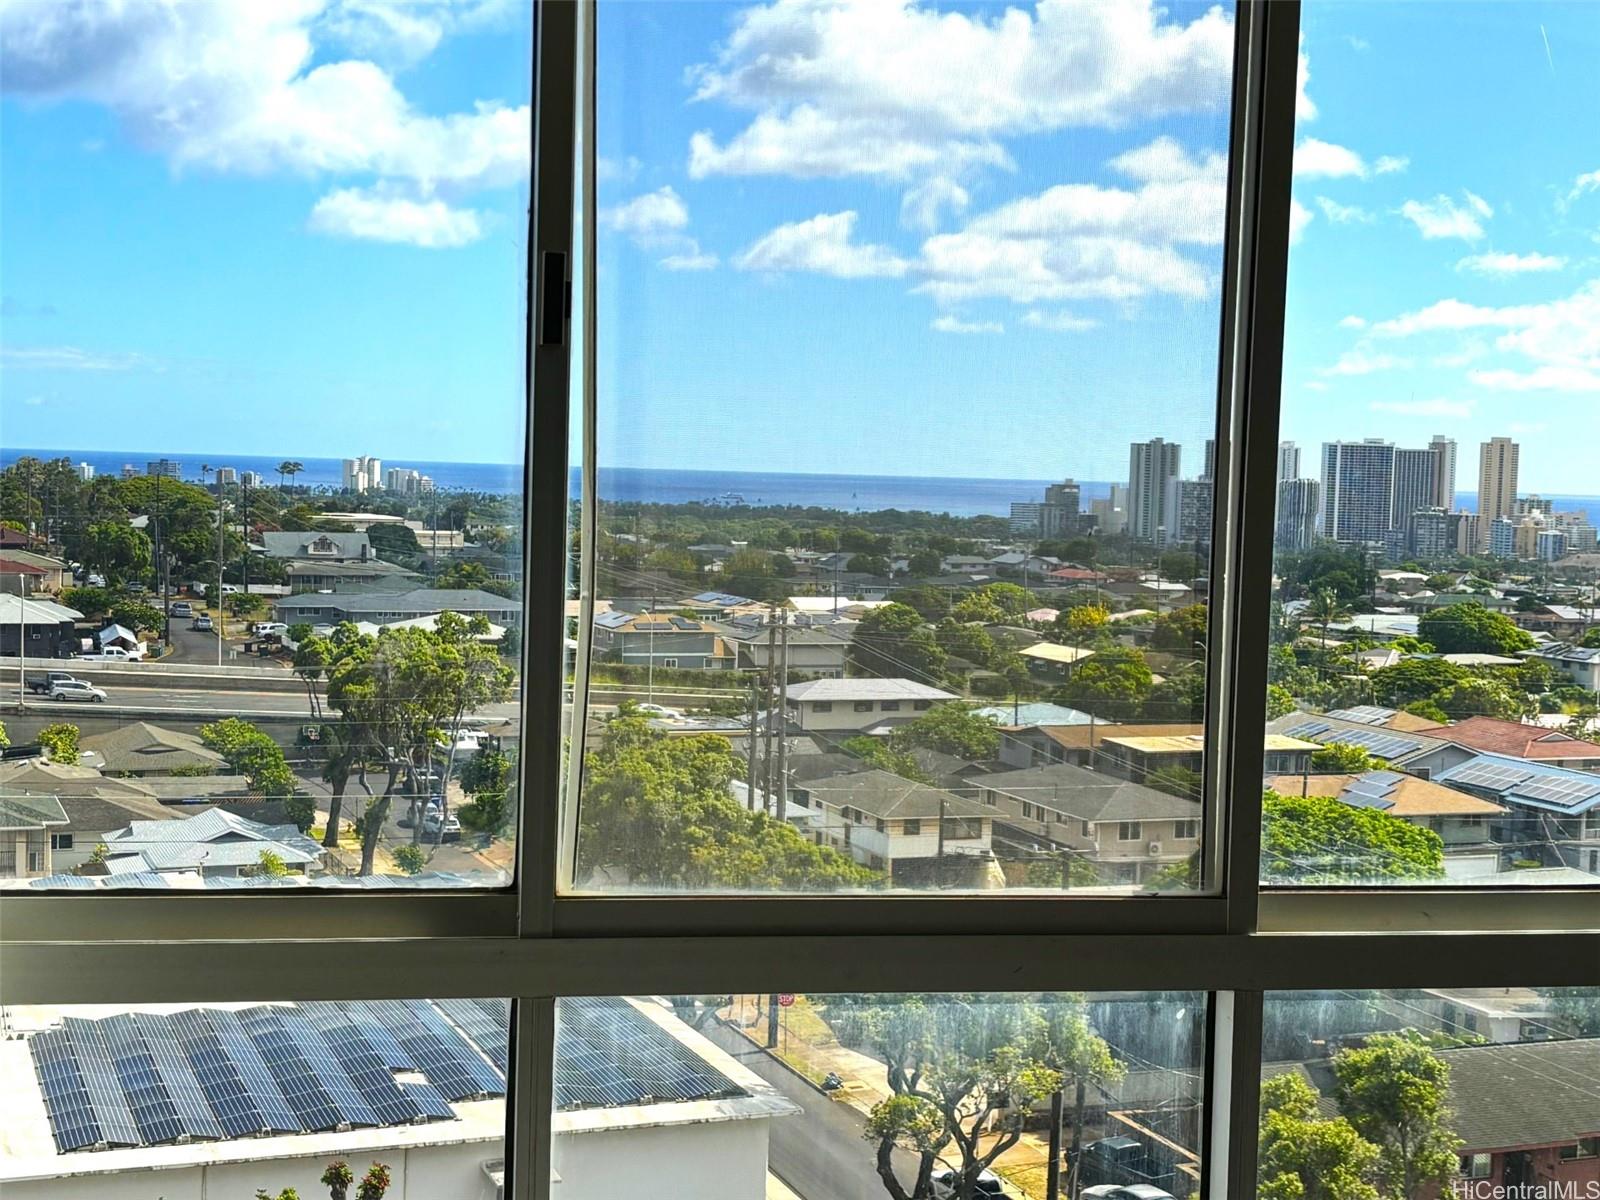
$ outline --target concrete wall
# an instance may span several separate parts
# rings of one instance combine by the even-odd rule
[[[553,1169],[560,1179],[551,1188],[551,1200],[762,1200],[766,1195],[767,1149],[767,1121],[741,1120],[647,1129],[630,1129],[557,1136],[552,1147]]]

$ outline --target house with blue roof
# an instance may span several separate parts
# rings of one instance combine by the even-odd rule
[[[1509,809],[1501,823],[1502,839],[1513,858],[1539,861],[1542,865],[1575,868],[1600,877],[1600,774],[1546,765],[1506,755],[1483,753],[1433,776],[1435,782],[1497,802]]]

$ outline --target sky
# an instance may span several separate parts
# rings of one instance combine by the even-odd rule
[[[943,5],[908,0],[612,3],[600,5],[597,132],[599,457],[602,465],[1009,478],[1123,479],[1131,441],[1161,436],[1184,443],[1184,474],[1198,474],[1214,408],[1233,37],[1231,9],[1138,1]],[[289,0],[272,5],[0,0],[0,439],[5,445],[507,461],[520,444],[529,26],[516,0]],[[1477,441],[1504,434],[1522,443],[1522,490],[1592,495],[1600,397],[1600,160],[1592,84],[1600,69],[1600,5],[1472,2],[1304,5],[1282,423],[1311,466],[1324,439],[1382,437],[1417,446],[1439,432],[1460,441],[1458,486],[1474,486]]]

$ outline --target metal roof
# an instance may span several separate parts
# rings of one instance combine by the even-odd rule
[[[952,693],[904,678],[851,678],[847,679],[822,679],[791,686],[788,692],[790,700],[813,702],[884,700],[950,700],[958,698]]]
[[[1565,814],[1585,813],[1600,806],[1600,774],[1546,765],[1508,756],[1484,753],[1476,756],[1435,776],[1435,782],[1493,793],[1503,801]]]

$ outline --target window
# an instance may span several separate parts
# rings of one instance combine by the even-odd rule
[[[1192,820],[1175,822],[1173,828],[1173,838],[1178,839],[1196,839],[1199,835],[1199,822]]]
[[[920,712],[927,711],[933,707],[933,702],[926,700],[917,700],[913,702],[913,709]]]
[[[812,6],[741,0],[719,5],[404,5],[275,6],[247,27],[207,6],[77,6],[70,21],[11,4],[0,19],[0,563],[83,545],[143,578],[74,579],[69,604],[114,591],[136,625],[140,591],[168,581],[193,606],[221,509],[225,595],[259,595],[278,536],[377,545],[377,563],[320,554],[268,613],[333,627],[334,668],[230,619],[222,663],[70,665],[111,685],[107,706],[49,704],[0,668],[8,749],[0,771],[0,1094],[23,1097],[0,1140],[0,1193],[68,1200],[101,1190],[322,1195],[329,1165],[389,1163],[393,1195],[544,1200],[620,1195],[886,1196],[877,1156],[908,1184],[934,1139],[925,1192],[1047,1194],[1053,1142],[1071,1158],[1063,1196],[1143,1182],[1178,1200],[1325,1192],[1330,1145],[1349,1195],[1445,1197],[1488,1155],[1478,1192],[1590,1177],[1595,1036],[1592,813],[1554,815],[1537,861],[1462,836],[1468,812],[1511,839],[1513,785],[1469,789],[1444,830],[1350,844],[1332,815],[1405,812],[1414,780],[1446,787],[1476,726],[1459,719],[1430,771],[1375,741],[1383,769],[1278,723],[1284,697],[1360,737],[1381,650],[1474,669],[1304,614],[1261,507],[1302,378],[1348,419],[1397,427],[1442,397],[1498,424],[1508,354],[1552,354],[1533,318],[1557,280],[1579,298],[1560,321],[1582,331],[1595,189],[1581,186],[1596,17],[1584,6],[1429,9],[1247,3]],[[1376,324],[1430,307],[1428,256],[1541,255],[1564,264],[1497,279],[1461,265],[1441,323],[1478,322],[1483,347],[1396,346],[1362,392],[1282,358],[1283,282],[1296,191],[1300,257],[1321,233],[1374,234],[1444,192],[1484,236],[1416,238],[1394,260],[1418,269],[1322,316],[1325,336],[1422,337]],[[281,1134],[161,1135],[203,1112],[183,1086],[185,1052],[150,1052],[183,1013],[251,1011],[271,1065],[246,1031],[192,1074],[201,1089],[288,1073],[301,1102],[382,1093],[386,1114]],[[419,437],[442,458],[459,424],[474,434],[456,461],[505,459],[507,484],[404,495],[359,490],[297,447],[324,444],[403,462]],[[1429,1179],[1407,1189],[1381,1122],[1339,1127],[1338,1069],[1416,1069]],[[1582,604],[1593,581],[1558,558],[1494,563],[1474,553],[1469,588],[1532,624]],[[274,798],[231,771],[123,775],[108,756],[145,737],[168,749],[235,710],[273,743],[212,735]],[[1215,516],[1202,539],[1113,533],[1186,444],[1176,483],[1195,486],[1207,437]],[[100,831],[56,806],[75,778],[187,842],[221,826],[194,858],[167,857],[167,836],[96,862]],[[672,623],[710,612],[739,669],[665,671],[620,625]],[[78,481],[98,453],[24,450],[61,426],[81,445],[138,445],[138,430],[180,429],[191,400],[205,432]],[[1514,392],[1525,445],[1583,373],[1580,334],[1558,333],[1560,367]],[[1424,840],[1431,855],[1403,889],[1345,886],[1390,850]],[[107,1112],[52,1127],[42,1094],[79,1070]],[[1487,373],[1444,391],[1385,387],[1459,350]],[[421,684],[458,688],[510,667],[508,696],[457,714]],[[475,632],[422,611],[507,576]],[[68,772],[27,750],[48,724],[76,725],[85,756]],[[331,781],[350,725],[416,741],[362,741],[334,824]],[[38,1024],[82,1017],[88,1069],[55,1058]],[[1545,123],[1523,156],[1474,157],[1531,110]],[[894,1088],[966,1078],[968,1105],[949,1114]],[[1564,704],[1529,659],[1488,677]],[[172,445],[235,448],[231,477],[182,461]],[[1426,83],[1487,61],[1496,84],[1456,95]],[[1062,1042],[1087,1051],[1096,1080],[1051,1079]],[[1101,830],[1100,842],[1007,815],[1021,805]],[[1368,111],[1396,70],[1419,77],[1412,103]],[[19,603],[0,586],[0,663],[18,644]],[[1428,602],[1393,590],[1360,617],[1417,616]],[[1386,270],[1348,247],[1307,274]],[[204,701],[170,679],[259,682]],[[492,829],[462,819],[472,796],[503,803]],[[77,1127],[105,1147],[59,1153],[54,1130]],[[1396,145],[1390,113],[1417,109],[1426,128]],[[1169,512],[1194,514],[1204,489],[1168,486]],[[1350,802],[1310,793],[1339,775],[1361,781]],[[359,609],[398,565],[415,584]],[[274,832],[306,862],[249,849]],[[508,1003],[454,1003],[406,980]],[[907,715],[866,738],[884,698]],[[839,680],[806,667],[827,639]],[[839,704],[801,730],[780,715]],[[364,876],[355,820],[376,839]],[[975,1142],[950,1127],[988,1110]],[[384,710],[420,704],[420,730]],[[1429,735],[1405,719],[1376,736]]]
[[[902,827],[903,833],[907,836],[916,836],[920,835],[922,831],[921,827],[922,823],[920,819],[907,819],[902,822]]]
[[[874,711],[872,701],[856,701],[853,705],[853,710],[857,713],[870,713]]]
[[[875,822],[876,830],[881,833],[886,832],[887,827],[885,821],[881,818],[877,818]]]
[[[1087,821],[1083,821],[1081,825],[1081,832],[1083,837],[1087,839],[1094,837],[1093,826],[1092,822]]]
[[[675,657],[664,657],[662,660],[662,666],[669,668],[675,668],[679,666],[679,659]]]
[[[73,848],[73,834],[52,834],[50,838],[50,844],[52,851],[69,850]]]
[[[897,701],[883,701],[880,706],[881,710],[886,712],[895,711],[899,711],[901,704]]]
[[[816,713],[830,713],[833,707],[831,702],[822,701],[812,703],[812,711]]]
[[[1480,1179],[1487,1178],[1490,1174],[1493,1155],[1488,1153],[1475,1153],[1461,1156],[1459,1166],[1460,1175],[1470,1179]]]
[[[1143,835],[1141,822],[1120,822],[1118,826],[1118,841],[1138,841]]]

